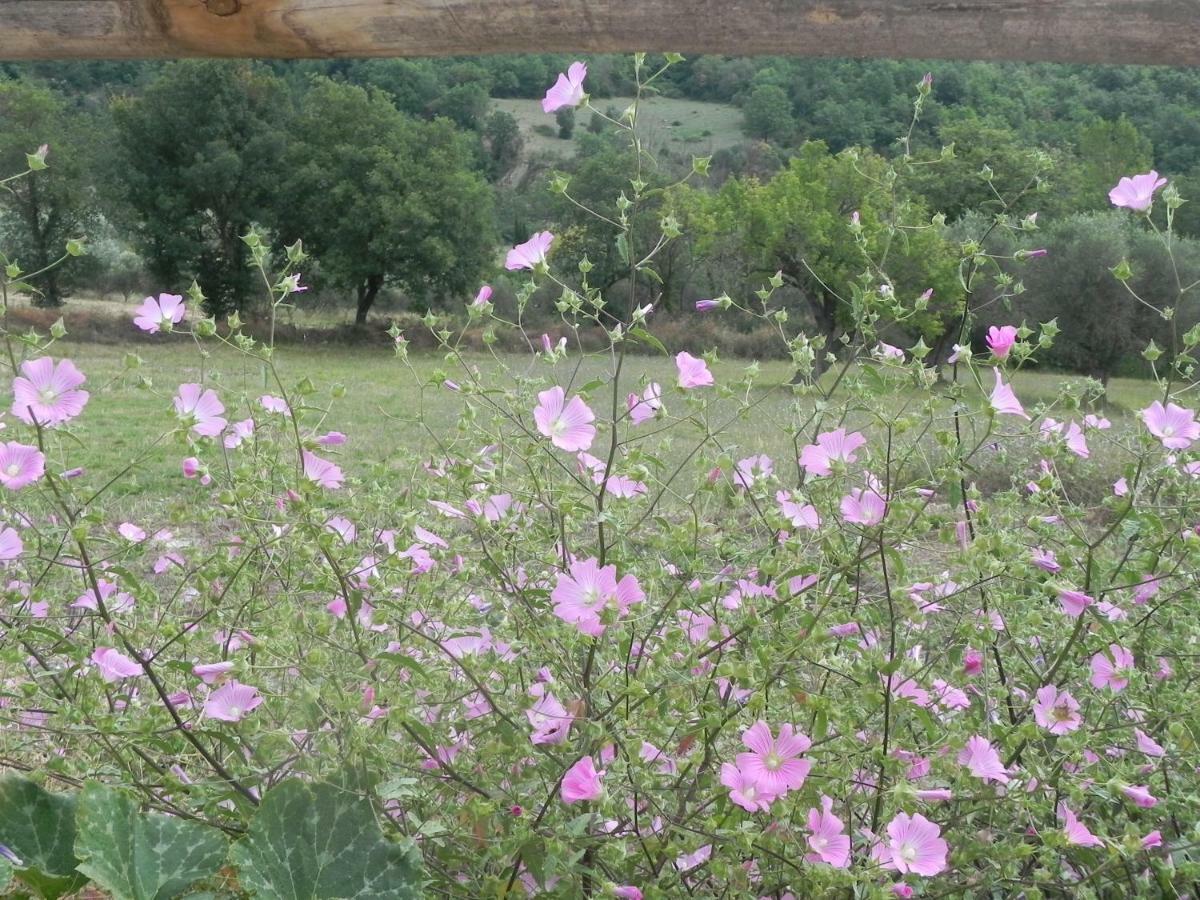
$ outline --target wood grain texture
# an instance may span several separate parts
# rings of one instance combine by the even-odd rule
[[[1006,59],[1074,62],[1200,65],[1200,0],[0,0],[0,59],[183,57],[192,56],[269,57],[424,56],[509,52],[674,50],[685,53],[764,54],[864,57]]]

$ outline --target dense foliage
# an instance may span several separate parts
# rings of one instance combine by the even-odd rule
[[[1155,399],[1134,416],[1113,416],[1072,391],[1027,409],[1014,387],[1020,372],[1065,336],[1055,322],[1004,325],[997,316],[1042,254],[989,248],[993,236],[1030,233],[1019,184],[959,247],[957,315],[939,317],[952,340],[949,383],[938,389],[923,338],[901,348],[886,339],[898,329],[922,330],[933,306],[907,249],[941,230],[904,186],[919,158],[857,160],[894,200],[834,215],[819,196],[810,212],[858,258],[825,269],[840,300],[838,346],[786,314],[783,273],[770,274],[757,291],[700,300],[699,315],[759,321],[794,361],[791,385],[760,385],[756,366],[718,379],[708,359],[667,347],[654,335],[657,310],[640,295],[686,232],[663,205],[682,184],[655,183],[639,131],[641,98],[674,69],[636,57],[632,105],[609,126],[627,143],[629,168],[613,205],[595,210],[557,185],[607,231],[626,273],[602,287],[552,230],[538,230],[504,257],[520,284],[509,319],[484,284],[464,312],[469,324],[525,336],[528,354],[487,380],[462,350],[459,317],[427,316],[446,367],[424,382],[419,408],[384,412],[428,430],[425,406],[452,404],[458,414],[429,457],[406,452],[351,470],[337,454],[356,435],[327,430],[326,416],[351,387],[282,378],[276,348],[202,313],[200,291],[146,297],[129,326],[199,351],[217,342],[239,353],[235,367],[198,366],[198,381],[156,386],[132,357],[130,377],[156,393],[162,430],[123,470],[81,471],[73,460],[96,426],[91,392],[127,389],[88,380],[51,335],[5,333],[12,405],[0,453],[0,562],[8,574],[0,620],[0,762],[31,777],[0,780],[0,880],[54,898],[90,879],[118,898],[166,897],[195,886],[221,897],[610,896],[1099,897],[1185,895],[1199,879],[1194,658],[1200,554],[1200,427],[1194,407],[1200,329],[1177,326],[1200,281],[1143,294],[1128,264],[1100,273],[1169,327],[1140,351],[1152,367]],[[1171,261],[1179,191],[1152,171],[1116,183],[1100,249],[1078,230],[1079,258],[1149,233]],[[298,242],[277,253],[255,230],[240,236],[272,317],[298,294],[312,262]],[[112,485],[162,457],[179,460],[177,496],[127,519],[115,513]],[[733,420],[754,416],[757,430],[781,432],[795,451],[774,459],[728,440]],[[545,111],[588,107],[585,68],[573,65],[545,95]],[[631,351],[638,346],[673,356],[672,383],[639,378]],[[701,209],[716,231],[738,231],[755,204]],[[811,147],[799,164],[847,175],[850,158]],[[530,335],[526,317],[536,308],[562,325],[562,341]],[[791,398],[778,422],[759,414],[769,390]],[[23,273],[9,265],[0,283],[5,309]],[[408,370],[406,336],[393,328],[398,378]],[[909,124],[918,125],[930,85],[921,80]],[[47,164],[35,151],[7,189]],[[583,329],[603,329],[604,348],[588,353]]]

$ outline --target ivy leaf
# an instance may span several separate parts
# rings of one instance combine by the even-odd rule
[[[197,823],[162,814],[141,812],[134,798],[126,792],[94,783],[87,783],[81,795],[77,819],[78,831],[75,847],[80,858],[79,869],[118,900],[167,900],[216,872],[225,859],[227,846],[224,836],[216,829]]]
[[[76,801],[74,796],[48,792],[29,780],[15,776],[0,779],[0,842],[22,861],[15,873],[41,897],[51,900],[76,891],[86,883],[86,879],[76,871],[76,859],[74,854]]]
[[[262,900],[404,900],[421,896],[420,860],[413,851],[384,838],[370,800],[326,783],[310,784],[291,779],[268,791],[246,837],[234,844],[229,857],[238,870],[241,887]]]

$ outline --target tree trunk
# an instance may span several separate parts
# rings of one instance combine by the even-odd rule
[[[383,275],[372,275],[357,286],[357,300],[355,326],[362,326],[366,324],[368,314],[383,284]]]

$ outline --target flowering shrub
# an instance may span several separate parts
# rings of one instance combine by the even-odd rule
[[[702,300],[709,315],[755,315],[775,329],[797,367],[789,421],[756,419],[765,392],[752,365],[736,380],[718,378],[704,357],[674,354],[675,383],[648,382],[629,373],[633,342],[670,354],[652,333],[654,263],[680,230],[668,214],[651,234],[633,227],[648,187],[636,171],[608,223],[629,269],[622,296],[603,296],[588,284],[589,262],[557,260],[549,231],[509,252],[508,268],[530,272],[514,322],[498,319],[485,288],[467,308],[472,321],[525,334],[520,315],[538,285],[557,284],[564,328],[604,327],[603,377],[583,383],[579,345],[527,336],[528,357],[485,379],[447,326],[429,316],[449,368],[425,386],[461,411],[435,456],[353,469],[338,462],[339,447],[355,438],[323,425],[341,390],[282,379],[271,346],[197,316],[200,292],[146,298],[130,326],[231,345],[263,373],[262,394],[240,396],[202,379],[160,391],[162,431],[123,472],[80,472],[71,459],[88,432],[90,380],[45,337],[6,334],[13,400],[0,458],[5,514],[0,549],[8,580],[0,618],[0,760],[37,778],[0,781],[0,839],[10,871],[43,896],[58,896],[90,879],[118,897],[171,896],[194,884],[264,897],[545,896],[1094,896],[1184,894],[1196,878],[1195,601],[1200,560],[1200,427],[1190,406],[1198,331],[1148,349],[1162,397],[1128,420],[1084,411],[1071,395],[1026,409],[1012,378],[1054,339],[1054,325],[991,328],[983,356],[972,353],[970,294],[993,262],[976,242],[963,247],[964,305],[951,385],[936,391],[922,341],[907,349],[882,342],[930,299],[898,296],[855,216],[845,236],[863,249],[863,279],[843,289],[855,326],[824,378],[814,375],[819,343],[789,329],[766,284],[753,302]],[[112,486],[152,455],[179,459],[178,499],[131,523],[110,513]],[[1063,489],[1063,473],[1086,474],[1094,450],[1118,460],[1124,476],[1090,506]],[[740,417],[786,431],[795,452],[777,459],[730,445],[725,432]],[[267,245],[254,233],[245,238],[277,309],[299,291],[300,246],[271,278]],[[985,497],[972,477],[987,456],[1005,460],[1032,446],[1039,463]],[[1154,172],[1117,187],[1111,198],[1149,226],[1160,179]],[[546,111],[587,103],[581,65],[548,92]],[[638,101],[612,124],[638,145]],[[652,71],[637,57],[638,98],[678,59]],[[934,225],[896,220],[879,223],[893,237]],[[1168,187],[1166,243],[1179,197]],[[992,227],[1030,227],[1000,215]]]

